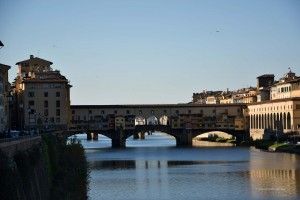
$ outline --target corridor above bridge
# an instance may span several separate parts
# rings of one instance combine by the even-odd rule
[[[208,128],[215,129],[217,128],[222,129],[226,128],[244,130],[247,128],[247,106],[243,104],[168,104],[140,104],[136,105],[71,105],[71,123],[70,130],[97,130],[116,129],[116,127],[120,126],[124,129],[133,129],[137,125],[169,125],[172,129],[189,128],[195,129]]]

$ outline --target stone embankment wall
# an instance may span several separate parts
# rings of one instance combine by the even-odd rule
[[[12,199],[29,200],[37,200],[48,199],[50,188],[49,180],[45,161],[42,156],[43,154],[41,142],[41,136],[37,136],[35,137],[28,137],[16,140],[11,140],[4,142],[0,143],[1,150],[0,155],[0,182],[1,188],[0,195],[0,199],[4,199],[8,200]]]
[[[72,139],[67,145],[66,138],[56,133],[34,137],[20,138],[18,140],[0,141],[0,200],[36,200],[59,199],[88,199],[87,193],[88,189],[88,168],[83,147],[77,139]]]

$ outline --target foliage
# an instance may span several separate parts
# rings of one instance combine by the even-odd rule
[[[234,139],[229,139],[221,137],[218,137],[217,135],[213,135],[207,138],[200,138],[197,140],[206,141],[214,142],[229,143],[234,143],[237,141]]]
[[[13,161],[8,158],[1,150],[0,153],[0,183],[1,187],[0,194],[0,199],[11,200],[18,199],[17,193],[16,192],[17,184],[20,180],[20,177],[16,170],[15,170],[13,165],[14,165]]]
[[[61,147],[62,150],[59,159],[59,168],[58,168],[55,176],[51,193],[51,199],[87,199],[88,183],[88,179],[89,175],[88,170],[88,164],[85,155],[84,150],[80,142],[77,138],[73,138],[67,143],[69,144],[64,143]]]
[[[83,147],[76,138],[72,139],[67,145],[65,139],[50,134],[48,135],[43,135],[41,145],[37,145],[26,151],[17,153],[12,159],[8,158],[4,153],[0,151],[0,184],[1,188],[0,193],[0,199],[10,200],[11,199],[46,199],[47,197],[50,199],[87,199],[88,183],[89,178],[88,167]],[[51,190],[50,198],[47,196]]]

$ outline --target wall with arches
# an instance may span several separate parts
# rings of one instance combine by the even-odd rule
[[[249,113],[249,117],[250,123],[249,121],[250,135],[255,139],[262,139],[264,134],[266,130],[270,132],[275,131],[278,133],[287,133],[293,131],[298,131],[300,127],[300,99],[299,98],[295,99],[283,99],[271,101],[255,103],[248,106]]]

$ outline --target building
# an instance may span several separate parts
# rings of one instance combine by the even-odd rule
[[[252,104],[248,104],[249,117],[250,121],[250,136],[254,139],[267,139],[271,137],[271,135],[281,134],[285,133],[294,132],[300,132],[300,97],[291,98],[279,99],[262,102],[257,102]]]
[[[26,129],[32,129],[40,131],[45,130],[66,130],[70,125],[70,90],[71,86],[65,76],[61,75],[60,71],[51,69],[52,62],[31,55],[29,59],[15,63],[18,65],[18,74],[16,78],[15,77],[14,88],[15,101],[14,114],[16,123],[15,125],[19,130]]]
[[[300,97],[300,78],[295,75],[296,74],[291,71],[288,72],[288,73],[271,87],[271,93],[270,95],[272,100],[279,99],[289,98],[294,97]]]
[[[10,130],[10,115],[9,117],[10,109],[10,105],[9,98],[8,98],[10,95],[9,90],[10,92],[10,85],[8,81],[8,71],[10,68],[10,66],[2,64],[0,64],[0,133],[2,133],[5,131]]]

